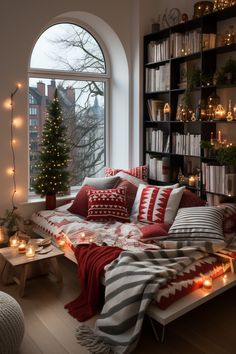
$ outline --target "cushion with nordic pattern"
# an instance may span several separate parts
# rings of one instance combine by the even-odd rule
[[[126,195],[126,188],[115,188],[117,189],[97,190],[88,190],[87,195],[88,193],[88,213],[87,220],[101,221],[108,220],[117,220],[123,222],[129,221],[127,206]]]
[[[120,172],[123,172],[133,176],[144,181],[147,181],[148,175],[148,167],[145,165],[141,166],[140,166],[128,169],[119,169],[107,167],[105,169],[105,175],[106,177],[113,176]]]
[[[216,242],[216,243],[224,241],[223,230],[223,221],[224,211],[220,208],[208,206],[200,207],[183,208],[179,209],[173,224],[170,229],[168,234],[169,238],[175,239],[179,241],[184,241],[188,240],[213,243]]]
[[[176,188],[166,187],[161,187],[149,185],[146,186],[140,185],[136,196],[137,198],[134,203],[135,204],[132,211],[132,216],[137,218],[137,220],[141,222],[152,223],[163,223],[172,224],[176,215],[183,192],[185,187]],[[136,211],[134,210],[136,207]]]

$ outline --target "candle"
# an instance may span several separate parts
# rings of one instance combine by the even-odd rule
[[[223,283],[225,284],[227,280],[227,274],[224,274],[223,277]]]
[[[191,186],[195,186],[196,183],[195,176],[190,176],[189,179],[188,183],[190,187]]]
[[[14,236],[10,237],[10,247],[16,248],[17,246],[18,248],[19,240],[19,239],[17,235],[12,235]]]
[[[18,248],[19,253],[25,253],[26,249],[26,241],[25,240],[21,240],[19,243]]]
[[[215,119],[216,119],[220,120],[225,118],[225,110],[223,106],[219,104],[216,108],[215,111]]]
[[[169,118],[170,108],[169,103],[165,103],[163,111],[164,113],[164,119],[165,121],[169,120]]]
[[[212,279],[209,277],[208,277],[204,279],[203,284],[203,288],[207,290],[213,289],[212,288]]]
[[[26,256],[29,258],[33,258],[35,255],[35,248],[33,244],[28,244],[26,247]]]
[[[80,235],[81,242],[82,241],[86,240],[85,239],[85,232],[81,232]]]
[[[220,144],[222,141],[222,133],[219,129],[218,134],[218,139],[217,139]]]
[[[64,247],[66,243],[66,239],[64,234],[59,238],[58,243],[59,247],[62,248]]]

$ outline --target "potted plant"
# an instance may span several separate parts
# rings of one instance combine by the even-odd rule
[[[216,157],[217,161],[220,165],[224,165],[228,166],[229,171],[233,173],[235,173],[236,169],[236,146],[231,146],[227,147],[223,147],[218,149],[216,153]]]
[[[11,211],[7,209],[3,217],[0,217],[0,226],[3,226],[6,231],[6,233],[8,236],[12,236],[14,233],[20,229],[20,224],[22,220],[22,218],[16,211],[12,210]]]
[[[212,156],[214,153],[214,147],[210,141],[205,140],[201,140],[200,145],[203,150],[204,157],[212,157]]]

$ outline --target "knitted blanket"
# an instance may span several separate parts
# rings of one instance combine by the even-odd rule
[[[139,251],[133,252],[125,251],[120,254],[119,257],[106,267],[105,294],[105,304],[101,314],[97,321],[95,331],[86,326],[79,327],[77,331],[77,338],[80,344],[88,349],[92,353],[115,353],[119,354],[131,352],[137,344],[139,337],[145,312],[159,287],[165,284],[177,274],[194,261],[204,257],[206,253],[193,247],[188,247],[181,249],[170,249],[154,251]]]
[[[104,294],[103,287],[100,283],[100,279],[104,272],[104,267],[118,257],[122,249],[116,247],[102,246],[98,246],[94,244],[87,245],[83,245],[77,246],[74,252],[77,261],[78,267],[79,278],[81,289],[80,295],[74,300],[66,305],[65,307],[71,315],[80,321],[84,321],[92,317],[97,314],[104,302]]]

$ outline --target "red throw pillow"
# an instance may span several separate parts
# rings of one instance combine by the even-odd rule
[[[194,207],[200,206],[204,206],[206,205],[206,201],[202,199],[194,193],[187,189],[185,189],[182,196],[179,206],[179,208]]]
[[[153,224],[145,226],[141,228],[142,235],[142,239],[147,239],[156,237],[167,236],[170,226],[170,224],[160,223],[158,224]]]
[[[138,187],[133,184],[130,182],[126,180],[123,180],[123,181],[119,183],[118,187],[125,187],[126,189],[126,193],[127,207],[129,215],[130,215],[132,208],[136,195]]]
[[[127,206],[126,197],[126,188],[115,188],[117,189],[97,190],[87,190],[88,198],[88,213],[87,220],[101,221],[108,220],[117,220],[123,222],[129,221]]]
[[[84,217],[87,217],[88,213],[88,196],[87,191],[91,190],[95,190],[97,189],[88,185],[84,185],[79,191],[76,196],[72,204],[68,210],[69,211],[72,213],[80,215]]]
[[[134,168],[126,169],[118,169],[106,167],[105,170],[105,175],[106,177],[113,176],[120,172],[124,172],[144,181],[147,181],[148,173],[148,168],[145,164],[144,166],[139,166]]]

